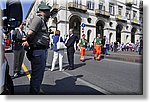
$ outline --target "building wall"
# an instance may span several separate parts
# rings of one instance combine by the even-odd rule
[[[142,27],[141,25],[133,25],[131,22],[132,19],[133,21],[133,11],[136,11],[137,16],[137,20],[139,20],[140,12],[139,8],[139,4],[140,0],[129,0],[134,2],[131,8],[131,17],[127,22],[117,21],[116,19],[116,15],[118,15],[118,6],[122,6],[122,15],[125,19],[126,17],[126,10],[127,6],[126,5],[126,0],[100,0],[104,2],[105,10],[105,11],[109,12],[109,5],[110,3],[114,4],[114,15],[110,15],[110,17],[109,18],[98,16],[95,15],[95,9],[98,9],[99,0],[92,0],[90,1],[94,2],[94,10],[91,10],[87,9],[87,12],[83,13],[79,11],[75,11],[69,10],[66,6],[69,2],[73,2],[76,0],[67,0],[67,3],[66,0],[56,0],[55,2],[60,5],[57,13],[53,15],[53,16],[49,21],[48,25],[54,32],[56,29],[56,24],[53,22],[55,17],[57,18],[57,29],[61,31],[62,36],[65,38],[69,31],[69,21],[71,17],[75,15],[79,16],[81,20],[81,24],[84,23],[85,23],[84,33],[86,36],[87,37],[88,30],[91,30],[90,39],[90,43],[92,43],[92,42],[96,36],[96,23],[100,20],[104,21],[105,22],[104,31],[104,36],[106,36],[110,41],[111,42],[115,42],[116,40],[116,26],[119,24],[123,25],[123,28],[121,32],[121,43],[127,43],[131,42],[131,31],[134,26],[135,28],[136,26],[137,30],[135,33],[135,42],[143,35],[142,29],[141,31],[139,30],[143,28]],[[36,1],[36,2],[28,17],[27,18],[27,23],[30,23],[30,18],[31,20],[32,16],[36,14],[35,11],[37,11],[37,6],[40,2],[41,1]],[[54,0],[45,0],[45,2],[49,3],[50,6],[53,6],[54,2]],[[87,0],[81,0],[82,5],[86,6],[87,4]],[[92,18],[91,23],[88,23],[87,18]],[[110,27],[109,23],[111,22],[113,23],[111,27]],[[81,29],[80,34],[84,34],[82,32],[82,26]],[[80,2],[80,0],[77,1]],[[81,38],[81,35],[80,36]]]

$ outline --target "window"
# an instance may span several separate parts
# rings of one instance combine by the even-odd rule
[[[92,31],[90,30],[88,30],[87,35],[87,41],[90,42],[90,36]]]
[[[88,23],[91,23],[92,18],[91,20],[91,18],[87,18]]]
[[[121,15],[122,15],[122,9],[123,7],[122,6],[118,6],[118,14]]]
[[[130,18],[131,13],[130,15],[130,9],[126,9],[126,16],[129,21]]]
[[[113,23],[111,22],[110,21],[109,26],[112,27]]]
[[[94,1],[92,0],[88,1],[87,2],[87,8],[91,10],[94,10]]]
[[[111,4],[110,2],[109,7],[109,13],[113,15],[114,15],[114,4]]]
[[[53,5],[56,4],[57,4],[57,0],[53,0]]]
[[[105,8],[102,2],[101,4],[100,2],[99,6],[99,10],[105,10]]]
[[[130,26],[126,26],[127,31],[129,27]]]
[[[137,11],[133,11],[133,19],[137,19]]]
[[[82,4],[82,1],[81,3],[82,0],[73,0],[75,4]]]

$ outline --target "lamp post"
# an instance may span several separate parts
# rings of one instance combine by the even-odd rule
[[[65,38],[67,34],[67,0],[65,0],[66,2],[65,1],[66,7],[66,11],[65,14],[66,12],[65,23]]]

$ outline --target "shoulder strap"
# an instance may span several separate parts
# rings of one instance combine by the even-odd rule
[[[61,40],[61,36],[59,36],[59,38],[58,42],[62,41]]]

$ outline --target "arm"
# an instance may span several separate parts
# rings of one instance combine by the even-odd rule
[[[78,48],[80,49],[81,40],[79,40],[79,42],[77,44]]]
[[[30,30],[29,29],[28,35],[25,42],[22,43],[22,46],[26,48],[27,47],[29,47],[29,43],[31,38],[34,34],[34,31]]]
[[[30,30],[29,29],[28,34],[26,40],[28,40],[22,43],[23,47],[29,47],[29,43],[32,41],[32,37],[33,37],[36,31],[37,33],[40,27],[42,22],[40,17],[35,16],[35,17],[32,22],[29,28]]]

